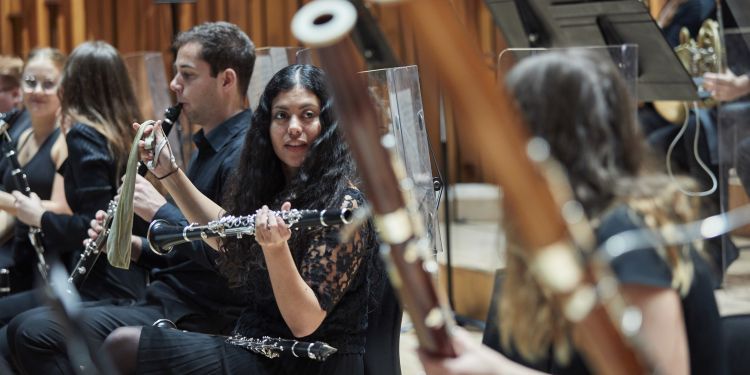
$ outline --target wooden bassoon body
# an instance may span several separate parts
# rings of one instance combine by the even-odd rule
[[[605,374],[634,374],[648,372],[648,367],[621,332],[620,313],[601,303],[593,273],[585,267],[568,230],[577,223],[566,222],[562,217],[560,207],[536,163],[531,160],[528,152],[529,138],[518,112],[508,94],[493,87],[495,80],[482,62],[479,51],[471,41],[447,0],[414,0],[404,3],[423,49],[431,54],[431,63],[435,65],[454,102],[463,109],[461,136],[471,137],[492,164],[494,176],[503,187],[504,195],[529,254],[537,279],[552,292],[554,301],[574,324],[582,353],[594,372]],[[441,294],[436,291],[433,274],[438,266],[421,239],[422,229],[408,194],[409,182],[394,155],[386,150],[393,141],[387,136],[381,138],[377,129],[382,128],[362,77],[357,75],[353,47],[347,36],[357,13],[347,1],[322,0],[309,3],[296,14],[292,28],[296,37],[311,47],[316,47],[334,93],[341,126],[356,161],[381,239],[389,247],[393,271],[391,279],[415,327],[420,346],[432,355],[444,357],[456,355],[450,340],[452,319]]]

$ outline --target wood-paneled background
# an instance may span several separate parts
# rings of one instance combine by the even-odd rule
[[[69,52],[78,44],[87,40],[104,40],[114,45],[124,54],[141,51],[159,51],[163,54],[168,74],[171,74],[172,55],[169,49],[174,30],[183,31],[201,22],[223,20],[238,24],[253,40],[257,47],[270,46],[300,46],[291,34],[289,24],[296,10],[310,0],[198,0],[191,3],[173,4],[162,4],[154,0],[0,0],[0,53],[24,57],[32,47],[51,46]],[[424,56],[409,24],[398,6],[371,5],[371,10],[403,65],[419,65],[423,103],[431,142],[438,163],[442,163],[444,156],[440,151],[439,112],[439,83],[432,65]],[[448,149],[451,181],[482,181],[486,175],[482,170],[481,154],[461,136],[461,114],[453,110],[450,102],[446,102]],[[487,69],[493,69],[496,57],[504,44],[492,21],[491,16],[481,0],[452,0],[456,11],[486,56]]]

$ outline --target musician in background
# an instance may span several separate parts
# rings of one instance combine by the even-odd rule
[[[12,56],[0,55],[0,113],[5,113],[15,109],[20,109],[21,105],[22,97],[20,85],[21,75],[23,67],[23,62],[20,58]]]
[[[65,199],[62,176],[55,173],[67,157],[67,149],[58,124],[58,113],[60,109],[60,101],[57,93],[61,74],[66,58],[59,50],[51,48],[39,48],[31,51],[23,71],[23,100],[26,111],[29,115],[31,126],[22,132],[14,141],[17,158],[26,176],[30,188],[42,201],[44,207],[52,212],[69,214],[70,210]],[[13,219],[16,213],[15,199],[10,192],[0,191],[0,217],[8,217],[11,224],[9,231],[13,238],[2,247],[0,251],[12,254],[11,273],[11,292],[16,293],[31,289],[34,279],[37,275],[37,256],[28,236],[29,226]],[[17,184],[10,168],[5,168],[1,180],[7,190],[23,190]],[[8,310],[0,315],[0,324],[5,325],[12,316]],[[13,304],[17,305],[29,299],[22,299]],[[3,162],[9,165],[7,159],[3,157]],[[58,185],[58,189],[53,189],[53,183]],[[58,196],[52,197],[54,191]],[[0,267],[7,266],[0,263]]]
[[[11,138],[16,139],[18,134],[29,126],[29,121],[28,114],[23,111],[22,104],[23,97],[21,87],[21,77],[24,64],[20,57],[0,55],[0,113],[8,113],[14,110],[19,110],[19,114],[5,119],[11,126]]]
[[[687,102],[690,109],[686,115],[686,127],[681,139],[675,141],[684,123],[673,123],[664,118],[651,103],[646,103],[639,108],[639,120],[648,141],[659,154],[658,161],[663,164],[670,163],[673,172],[689,174],[699,185],[694,189],[685,189],[697,193],[702,193],[701,202],[701,217],[710,216],[726,210],[726,201],[721,198],[727,196],[728,180],[727,153],[718,151],[724,146],[719,136],[731,132],[717,129],[720,122],[716,108],[699,106],[696,110],[692,108],[693,103]],[[679,43],[679,32],[684,27],[688,29],[692,37],[698,39],[699,31],[703,22],[708,19],[716,19],[716,0],[670,0],[664,8],[662,14],[672,13],[670,17],[660,17],[659,24],[671,47],[675,48]],[[709,255],[709,263],[714,271],[716,288],[720,286],[726,269],[740,254],[729,234],[706,240],[705,252]],[[726,7],[723,7],[726,26],[730,27],[733,22]],[[668,160],[667,153],[673,142],[676,142]],[[722,56],[713,56],[718,62]],[[693,59],[704,58],[694,55]],[[696,133],[699,137],[696,145]],[[722,151],[729,151],[728,146]],[[717,179],[712,179],[711,174]]]
[[[225,182],[235,168],[244,136],[250,125],[251,112],[243,106],[255,60],[255,48],[249,37],[235,25],[224,22],[214,22],[196,26],[178,36],[173,44],[177,54],[175,62],[176,73],[170,85],[189,120],[202,127],[194,137],[196,150],[189,164],[188,177],[205,196],[217,202],[223,199]],[[110,332],[121,326],[150,325],[162,317],[175,322],[180,328],[217,334],[228,333],[241,312],[242,298],[231,291],[225,278],[217,273],[215,263],[217,253],[200,242],[176,246],[174,252],[166,256],[158,256],[149,250],[145,238],[133,236],[131,252],[134,263],[152,271],[145,295],[134,305],[104,304],[82,308],[80,320],[90,341],[98,348]],[[16,358],[29,373],[71,373],[73,367],[66,356],[65,337],[53,315],[45,313],[17,319],[9,335],[17,338],[13,343],[17,353]],[[135,214],[147,221],[162,219],[187,226],[187,220],[177,207],[167,202],[145,178],[138,176],[133,203]],[[164,178],[166,174],[152,173],[156,179]],[[92,219],[94,227],[101,229],[100,223]],[[108,262],[103,256],[96,264]],[[104,212],[98,212],[98,217],[102,220]]]
[[[64,67],[60,84],[62,116],[71,124],[65,137],[69,156],[59,170],[63,177],[64,193],[72,214],[56,213],[44,207],[36,194],[27,197],[17,191],[13,192],[18,220],[42,229],[46,257],[60,258],[70,269],[80,253],[90,222],[97,210],[104,208],[116,193],[134,135],[130,123],[141,116],[124,62],[116,49],[104,41],[81,43],[70,55]],[[79,292],[84,301],[128,303],[142,295],[145,284],[145,274],[141,272],[116,269],[101,261],[92,271],[87,282]],[[16,332],[14,328],[26,318],[38,314],[50,314],[47,307],[36,308],[21,314],[17,305],[0,300],[0,311],[4,314],[15,310],[17,315],[0,333],[0,343],[10,338],[4,331]],[[23,293],[37,305],[35,290]],[[34,330],[22,330],[18,334],[24,337],[33,336]],[[29,372],[22,366],[19,370]]]
[[[331,99],[321,69],[308,65],[292,65],[279,71],[268,83],[253,117],[253,125],[247,135],[239,165],[229,187],[229,192],[222,208],[201,195],[165,153],[153,156],[142,150],[142,158],[159,158],[154,173],[170,176],[162,181],[192,222],[205,223],[223,214],[246,215],[255,212],[255,236],[247,236],[242,239],[207,240],[220,253],[219,270],[242,295],[246,306],[235,327],[234,333],[255,338],[266,336],[309,341],[323,341],[339,350],[324,362],[286,355],[282,358],[270,359],[224,342],[224,338],[155,327],[126,327],[113,332],[104,345],[123,374],[202,371],[215,373],[364,374],[363,354],[368,311],[374,310],[372,297],[384,277],[382,268],[377,266],[375,235],[370,222],[358,229],[348,241],[340,243],[338,226],[290,230],[284,221],[268,210],[339,208],[355,208],[363,204],[363,196],[356,188],[354,165],[334,117]]]
[[[674,184],[651,166],[643,138],[633,117],[628,92],[615,67],[604,57],[584,51],[548,52],[523,60],[509,74],[506,83],[515,96],[532,134],[549,142],[552,156],[566,169],[575,197],[583,206],[595,229],[598,244],[625,230],[675,224],[695,219],[695,203],[677,190]],[[693,246],[660,246],[629,252],[614,259],[611,265],[627,301],[642,311],[643,319],[640,335],[641,350],[650,357],[658,371],[674,374],[723,374],[726,369],[717,308],[713,293],[709,268]],[[519,374],[530,368],[545,372],[578,374],[590,372],[574,348],[576,339],[559,306],[554,305],[533,275],[521,244],[513,237],[512,222],[508,222],[509,242],[506,273],[500,296],[499,331],[484,340],[503,354],[499,356],[460,333],[454,338],[459,354],[456,359],[438,359],[419,353],[428,374],[506,373],[516,369]]]
[[[0,114],[5,114],[4,121],[10,125],[9,132],[10,137],[15,141],[22,131],[26,130],[30,125],[30,120],[28,112],[23,108],[22,101],[23,97],[21,87],[21,78],[24,64],[21,58],[13,56],[0,55]],[[8,168],[8,163],[3,160],[0,163],[0,175],[4,174],[4,170]],[[8,227],[13,223],[9,220],[5,220],[5,223]],[[2,185],[0,180],[0,190],[7,191]],[[1,237],[2,242],[6,241],[8,237]]]
[[[710,92],[714,98],[722,102],[721,115],[738,122],[736,125],[742,128],[750,127],[750,104],[747,100],[747,95],[750,95],[750,73],[738,75],[729,70],[725,74],[705,73],[703,87]],[[729,360],[730,374],[745,374],[750,373],[750,359],[747,354],[750,350],[750,314],[722,316],[722,325],[724,329]],[[746,192],[750,192],[750,137],[746,131],[729,132],[736,147],[736,162],[734,166]]]

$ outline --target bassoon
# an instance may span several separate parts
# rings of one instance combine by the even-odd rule
[[[492,85],[495,81],[482,62],[481,55],[447,0],[412,0],[404,3],[403,7],[412,21],[419,40],[425,47],[454,101],[463,109],[465,132],[483,151],[501,185],[531,262],[535,277],[552,292],[552,297],[565,313],[566,318],[573,323],[575,332],[580,339],[577,344],[587,362],[598,374],[631,374],[652,372],[646,356],[634,346],[633,329],[623,326],[625,314],[631,311],[616,303],[604,303],[612,299],[602,297],[604,290],[619,296],[615,279],[610,277],[600,284],[598,275],[606,272],[604,264],[584,264],[576,249],[575,230],[582,225],[573,218],[564,218],[560,206],[541,171],[529,157],[533,154],[521,115],[507,92]],[[562,264],[568,265],[566,272],[561,272]],[[590,299],[587,295],[601,298]],[[490,122],[497,126],[486,126]],[[560,179],[554,182],[560,186]]]
[[[519,229],[519,234],[528,249],[535,277],[552,292],[552,297],[573,324],[580,340],[576,342],[594,372],[605,374],[632,374],[650,372],[643,356],[634,349],[621,324],[622,312],[605,305],[597,295],[596,270],[585,267],[575,247],[569,228],[575,226],[564,219],[558,204],[539,168],[530,158],[530,154],[542,160],[543,152],[527,153],[531,145],[520,115],[507,93],[492,86],[495,81],[483,64],[479,53],[447,0],[413,0],[406,3],[407,12],[417,34],[453,98],[462,109],[464,131],[488,156]],[[410,185],[398,174],[404,172],[383,147],[393,142],[378,135],[378,118],[367,93],[367,88],[351,64],[353,51],[346,36],[357,13],[343,1],[317,1],[304,6],[295,17],[292,28],[296,37],[308,45],[319,48],[319,57],[326,71],[337,101],[341,125],[356,161],[375,215],[375,222],[382,240],[389,245],[393,272],[391,278],[414,325],[421,347],[430,354],[443,357],[456,355],[449,338],[451,320],[446,310],[443,297],[437,293],[430,273],[438,269],[419,239],[421,228],[408,203],[412,201],[401,187]],[[608,290],[612,291],[613,280],[609,277]]]
[[[5,116],[0,119],[0,131],[2,138],[2,152],[9,162],[11,169],[11,174],[15,180],[16,186],[24,195],[30,196],[31,192],[27,177],[20,164],[17,157],[17,151],[15,147],[14,141],[11,137],[9,131],[10,124],[4,120]],[[33,248],[37,256],[37,269],[45,285],[48,280],[48,267],[44,255],[42,232],[39,227],[29,226],[28,237]]]
[[[107,205],[106,217],[102,226],[103,228],[96,240],[90,241],[86,246],[68,279],[70,285],[80,288],[83,283],[89,275],[102,252],[106,252],[106,245],[110,227],[117,209],[117,201],[113,199]],[[163,131],[167,135],[179,117],[183,105],[179,104],[168,108],[165,113],[165,119],[163,122]],[[140,164],[138,168],[138,174],[144,176],[148,170],[144,164]]]
[[[447,332],[452,324],[452,316],[435,288],[433,274],[438,266],[428,255],[430,251],[428,243],[420,240],[423,230],[413,199],[407,198],[401,184],[408,183],[403,174],[397,175],[394,168],[395,153],[389,154],[380,143],[379,118],[369,96],[367,86],[362,76],[357,74],[353,61],[357,61],[354,44],[346,37],[356,21],[356,11],[350,3],[343,1],[319,1],[309,3],[299,10],[292,22],[292,29],[295,36],[307,45],[318,48],[318,55],[324,69],[330,73],[326,76],[334,94],[340,124],[355,160],[374,214],[374,221],[381,241],[388,246],[390,255],[389,266],[391,280],[413,322],[421,347],[431,353],[442,356],[456,356]],[[395,140],[392,136],[385,141],[394,146]]]

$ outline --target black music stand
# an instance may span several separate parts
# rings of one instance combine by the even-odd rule
[[[639,0],[484,0],[492,13],[495,24],[501,29],[510,48],[543,48],[589,46],[607,46],[627,44],[635,44],[639,46],[637,96],[639,101],[669,100],[692,101],[699,99],[696,85],[664,38],[660,30],[649,14],[647,9]]]

